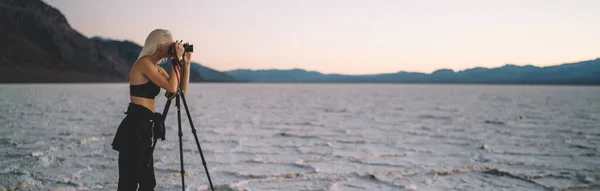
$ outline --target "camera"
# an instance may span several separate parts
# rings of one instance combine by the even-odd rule
[[[183,44],[184,50],[184,52],[193,52],[193,44]],[[171,55],[175,55],[175,44],[177,43],[173,42],[169,47],[169,52]]]
[[[193,52],[193,44],[183,44],[184,50],[186,52]]]

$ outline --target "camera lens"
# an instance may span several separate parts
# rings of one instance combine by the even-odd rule
[[[193,45],[189,44],[191,45],[184,45],[186,44],[183,45],[186,52],[193,52]]]

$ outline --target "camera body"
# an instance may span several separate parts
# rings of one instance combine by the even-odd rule
[[[184,50],[184,52],[193,52],[193,44],[183,44]],[[169,47],[169,54],[171,55],[175,55],[175,42],[173,42]]]
[[[186,52],[193,52],[193,44],[183,44],[184,50]]]

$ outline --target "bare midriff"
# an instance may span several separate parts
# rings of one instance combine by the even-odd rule
[[[147,108],[153,112],[155,111],[155,100],[153,99],[138,97],[134,96],[130,96],[130,99],[132,103],[136,104],[141,105]]]

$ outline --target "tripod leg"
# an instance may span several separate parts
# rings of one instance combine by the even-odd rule
[[[184,94],[181,92],[180,91],[180,96],[184,104],[185,109],[187,114],[187,117],[189,121],[195,140],[197,146],[202,160],[202,163],[203,165],[209,181],[210,186],[212,191],[214,191],[213,185],[207,167],[203,153],[200,145],[199,140],[196,134],[196,130],[193,124],[192,120],[188,107]]]
[[[180,103],[180,98],[178,95],[176,98],[177,115],[178,121],[178,133],[179,139],[180,157],[181,170],[182,186],[182,190],[185,190],[185,179],[184,175],[185,175],[184,165],[183,156],[182,139],[183,133],[182,134],[181,122]]]
[[[165,105],[165,107],[163,111],[163,120],[164,122],[166,118],[168,113],[169,109],[172,99],[168,99]]]

